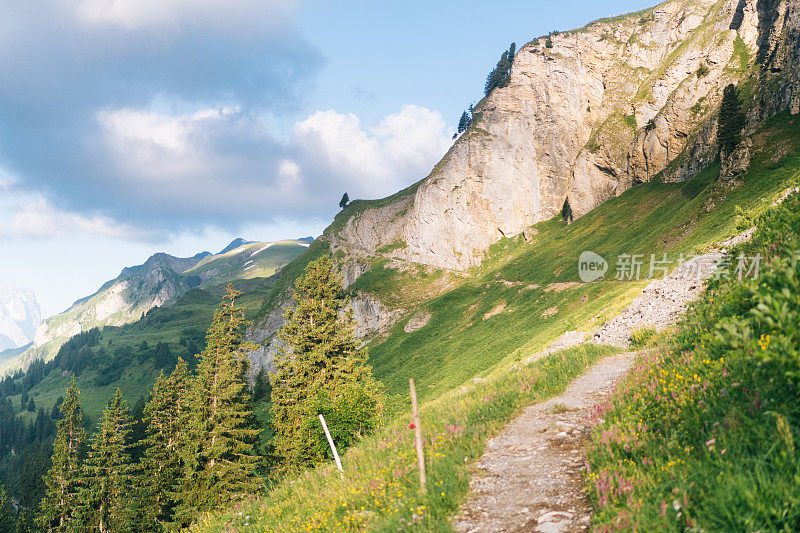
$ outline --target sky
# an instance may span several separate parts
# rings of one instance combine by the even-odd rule
[[[565,31],[598,18],[642,9],[655,3],[647,0],[574,1],[512,0],[506,2],[385,0],[30,0],[6,3],[0,13],[0,281],[34,290],[45,316],[56,314],[118,274],[124,266],[139,264],[158,250],[186,257],[205,250],[218,251],[235,237],[265,241],[318,235],[330,223],[344,191],[352,198],[380,198],[423,178],[448,149],[461,111],[480,99],[486,75],[512,41],[520,45],[553,30]]]

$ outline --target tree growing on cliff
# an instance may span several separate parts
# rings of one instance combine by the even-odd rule
[[[349,203],[349,196],[347,192],[345,192],[342,197],[339,203],[339,205],[340,209],[344,209]]]
[[[744,127],[746,118],[742,108],[742,104],[734,85],[731,84],[725,87],[719,115],[718,140],[721,154],[724,156],[731,154],[735,149],[741,140],[741,133]]]
[[[187,526],[200,512],[208,511],[242,495],[254,492],[258,485],[255,469],[258,461],[253,449],[261,430],[254,428],[252,404],[245,376],[247,368],[247,353],[256,346],[243,340],[242,330],[249,324],[245,319],[243,309],[236,306],[236,298],[242,294],[229,285],[227,293],[217,310],[207,336],[207,345],[201,354],[196,376],[191,380],[184,410],[181,415],[181,432],[179,452],[183,467],[183,473],[176,493],[180,498],[175,513],[176,523]]]
[[[573,212],[568,198],[566,198],[562,207],[561,214],[561,218],[569,224],[573,221]]]
[[[511,42],[509,49],[502,54],[496,66],[488,76],[485,84],[484,91],[487,96],[497,87],[506,87],[510,80],[510,74],[516,50],[516,44]]]
[[[382,410],[383,400],[380,384],[373,378],[371,369],[367,364],[367,351],[360,348],[354,334],[355,321],[347,300],[341,296],[342,282],[327,256],[308,264],[304,273],[295,283],[294,294],[297,304],[286,313],[286,323],[279,335],[284,344],[277,359],[277,368],[272,377],[272,416],[277,454],[283,459],[285,469],[321,462],[331,456],[317,415],[324,415],[337,447],[346,448],[361,435],[377,428]]]
[[[467,130],[471,121],[471,116],[464,110],[459,121],[457,130],[459,134]]]
[[[58,422],[57,435],[53,446],[52,465],[45,476],[44,481],[47,487],[46,493],[40,505],[40,513],[36,518],[36,523],[42,530],[63,532],[69,530],[80,501],[80,476],[81,472],[80,455],[86,439],[86,432],[83,425],[80,396],[74,376],[66,392],[66,396],[60,407],[61,418]]]

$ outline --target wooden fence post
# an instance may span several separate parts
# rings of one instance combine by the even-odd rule
[[[322,414],[319,414],[319,418],[325,433],[328,442],[332,450],[336,464],[340,472],[340,477],[344,478],[343,477],[343,470],[341,462],[335,445],[324,418]]]
[[[412,406],[412,418],[414,426],[415,436],[415,446],[417,454],[421,489],[424,493],[426,490],[426,477],[421,428],[418,406],[414,381],[412,377],[410,380],[410,387]]]

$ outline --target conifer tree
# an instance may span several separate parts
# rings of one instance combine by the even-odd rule
[[[725,155],[732,153],[741,140],[741,132],[744,127],[746,118],[735,86],[730,84],[723,90],[723,97],[720,109],[718,132],[718,140],[722,154]]]
[[[80,403],[80,395],[74,375],[65,396],[59,410],[61,418],[57,424],[57,435],[53,446],[52,465],[45,476],[44,481],[47,487],[46,493],[40,505],[40,514],[36,518],[37,525],[44,531],[68,531],[80,502],[80,478],[81,472],[80,455],[86,439],[86,432],[84,428]]]
[[[82,525],[89,530],[98,530],[102,533],[133,530],[134,522],[133,509],[134,493],[132,485],[134,479],[130,456],[128,452],[131,427],[130,409],[118,388],[115,394],[105,409],[89,451],[84,468],[81,497],[83,506],[80,511]]]
[[[462,133],[468,129],[471,119],[467,111],[464,111],[459,121],[458,127],[457,129],[458,133]]]
[[[304,273],[295,283],[294,292],[297,305],[286,313],[286,324],[278,335],[284,344],[277,359],[277,368],[272,377],[272,418],[275,431],[275,444],[277,452],[283,459],[286,467],[291,468],[313,463],[328,458],[329,451],[317,417],[324,413],[338,446],[344,448],[362,433],[374,429],[378,422],[382,404],[380,385],[372,378],[371,368],[366,365],[367,351],[360,348],[354,334],[355,321],[347,300],[341,297],[342,285],[341,278],[333,271],[330,258],[324,257],[309,264]]]
[[[177,453],[183,410],[186,405],[187,387],[189,376],[187,364],[180,358],[171,376],[165,376],[162,371],[154,386],[149,401],[144,409],[144,419],[147,425],[147,435],[143,442],[145,450],[141,462],[141,472],[137,484],[139,488],[138,495],[137,519],[142,530],[147,531],[157,530],[172,521],[176,485],[182,473],[181,463]]]
[[[14,509],[11,501],[4,489],[4,488],[0,483],[0,533],[15,533],[19,530],[21,525],[18,520],[16,511]]]
[[[502,54],[496,66],[488,76],[484,90],[487,97],[495,87],[506,87],[510,81],[510,74],[516,51],[516,44],[511,42],[509,49]]]
[[[562,207],[561,214],[563,220],[570,224],[573,220],[573,212],[570,204],[568,198],[566,198]]]
[[[243,309],[236,307],[235,300],[241,293],[229,285],[228,292],[219,306],[207,335],[207,346],[201,354],[196,376],[191,380],[185,411],[182,415],[182,433],[179,453],[183,464],[183,474],[177,493],[181,496],[176,511],[176,522],[186,526],[199,512],[211,510],[245,493],[253,492],[258,485],[255,467],[258,459],[252,451],[260,431],[254,428],[251,400],[245,377],[247,366],[247,353],[256,347],[250,343],[243,342],[242,331],[248,323],[245,319]]]
[[[345,192],[342,197],[339,203],[339,208],[343,209],[348,206],[349,200],[349,196],[347,192]]]

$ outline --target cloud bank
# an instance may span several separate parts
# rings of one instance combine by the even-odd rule
[[[7,212],[0,220],[0,236],[42,236],[71,230],[132,239],[147,239],[211,224],[229,230],[274,219],[329,218],[344,191],[354,197],[381,197],[425,176],[449,146],[451,132],[438,112],[409,104],[375,124],[363,124],[357,116],[332,110],[302,113],[304,95],[324,62],[324,57],[297,32],[295,18],[300,1],[274,0],[63,0],[13,2],[0,12],[0,139],[0,167],[9,175],[0,184]],[[305,116],[284,132],[279,126],[292,116]]]

